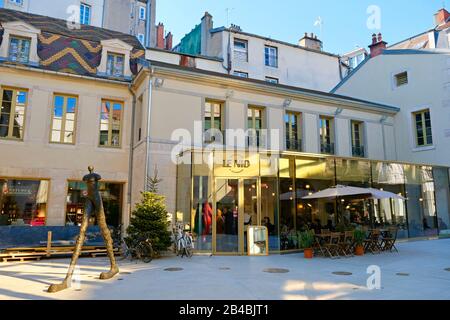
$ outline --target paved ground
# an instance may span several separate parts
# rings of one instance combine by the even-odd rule
[[[103,281],[98,279],[99,273],[106,270],[108,262],[106,258],[80,259],[81,275],[81,283],[63,292],[55,294],[45,293],[49,284],[61,281],[67,269],[68,259],[56,260],[47,260],[29,263],[0,263],[0,299],[195,299],[370,299],[450,299],[450,271],[444,270],[450,267],[450,240],[438,240],[402,243],[398,245],[400,253],[388,253],[335,260],[320,258],[305,260],[301,254],[263,257],[219,257],[195,256],[189,260],[173,257],[157,260],[147,265],[128,261],[121,263],[121,274],[113,280]],[[381,290],[369,290],[366,285],[368,277],[367,268],[372,265],[378,265],[381,269]],[[263,272],[267,268],[285,268],[290,272],[280,274]],[[353,275],[333,275],[335,271],[349,272]],[[165,268],[184,268],[177,272],[168,272]]]

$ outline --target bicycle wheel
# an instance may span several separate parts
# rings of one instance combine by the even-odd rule
[[[138,247],[137,254],[139,259],[143,261],[145,263],[150,263],[153,259],[154,252],[152,247],[151,244],[145,242],[141,242]]]

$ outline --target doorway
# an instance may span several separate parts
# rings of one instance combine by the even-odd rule
[[[247,250],[247,230],[249,226],[254,226],[261,225],[261,217],[260,213],[261,209],[260,200],[260,180],[257,178],[217,178],[215,181],[213,228],[213,254],[231,254],[233,255],[246,254]]]

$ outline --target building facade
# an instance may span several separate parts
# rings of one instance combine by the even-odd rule
[[[78,22],[84,25],[88,25],[105,28],[123,33],[127,33],[137,37],[145,47],[154,47],[156,44],[156,29],[155,22],[156,0],[115,0],[111,1],[99,0],[60,0],[56,1],[46,0],[3,0],[3,6],[4,8],[61,19],[65,19]]]
[[[200,24],[184,37],[174,50],[186,54],[214,57],[223,60],[223,68],[225,73],[242,77],[295,86],[327,92],[333,88],[345,75],[347,67],[343,65],[338,55],[327,53],[322,50],[322,42],[314,35],[307,34],[299,40],[299,44],[292,44],[244,32],[238,26],[214,28],[212,16],[206,12]]]
[[[398,107],[351,97],[221,73],[222,61],[152,49],[146,52],[134,36],[88,26],[78,30],[68,30],[65,21],[0,8],[1,35],[0,58],[1,113],[0,119],[0,245],[37,245],[46,239],[46,230],[52,230],[58,239],[66,240],[76,233],[83,211],[84,184],[80,181],[90,164],[103,176],[101,188],[109,225],[127,227],[132,210],[156,169],[160,179],[159,192],[165,196],[172,223],[179,222],[190,227],[194,234],[195,246],[198,251],[216,254],[245,254],[246,230],[250,225],[265,226],[269,229],[271,253],[299,249],[294,235],[305,228],[338,227],[345,223],[367,227],[396,225],[401,237],[437,237],[442,230],[438,218],[448,216],[448,199],[443,196],[448,188],[448,175],[437,176],[435,172],[447,172],[449,167],[397,162],[395,118],[400,111]],[[337,184],[380,188],[403,195],[405,200],[374,200],[356,197],[339,203],[327,200],[305,201],[302,197]]]

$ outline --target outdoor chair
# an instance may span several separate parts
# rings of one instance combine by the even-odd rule
[[[398,229],[397,227],[391,227],[389,228],[388,229],[388,234],[387,236],[382,238],[381,241],[381,246],[384,251],[387,251],[392,252],[394,249],[397,253],[398,251],[395,245],[396,239],[397,239]]]
[[[350,256],[354,256],[353,252],[354,248],[354,235],[353,231],[345,231],[341,236],[341,240],[339,243],[341,252],[347,257]]]
[[[382,249],[380,242],[380,230],[372,230],[366,240],[364,240],[364,250],[365,252],[369,251],[373,254],[377,253],[381,253]]]
[[[316,236],[315,230],[311,230],[311,231],[314,236],[314,240],[313,247],[314,255],[321,256],[325,256],[325,253],[323,248],[322,247],[321,240],[320,238]]]
[[[335,258],[339,258],[339,248],[340,234],[332,233],[330,233],[328,240],[323,246],[326,255],[333,259]]]

